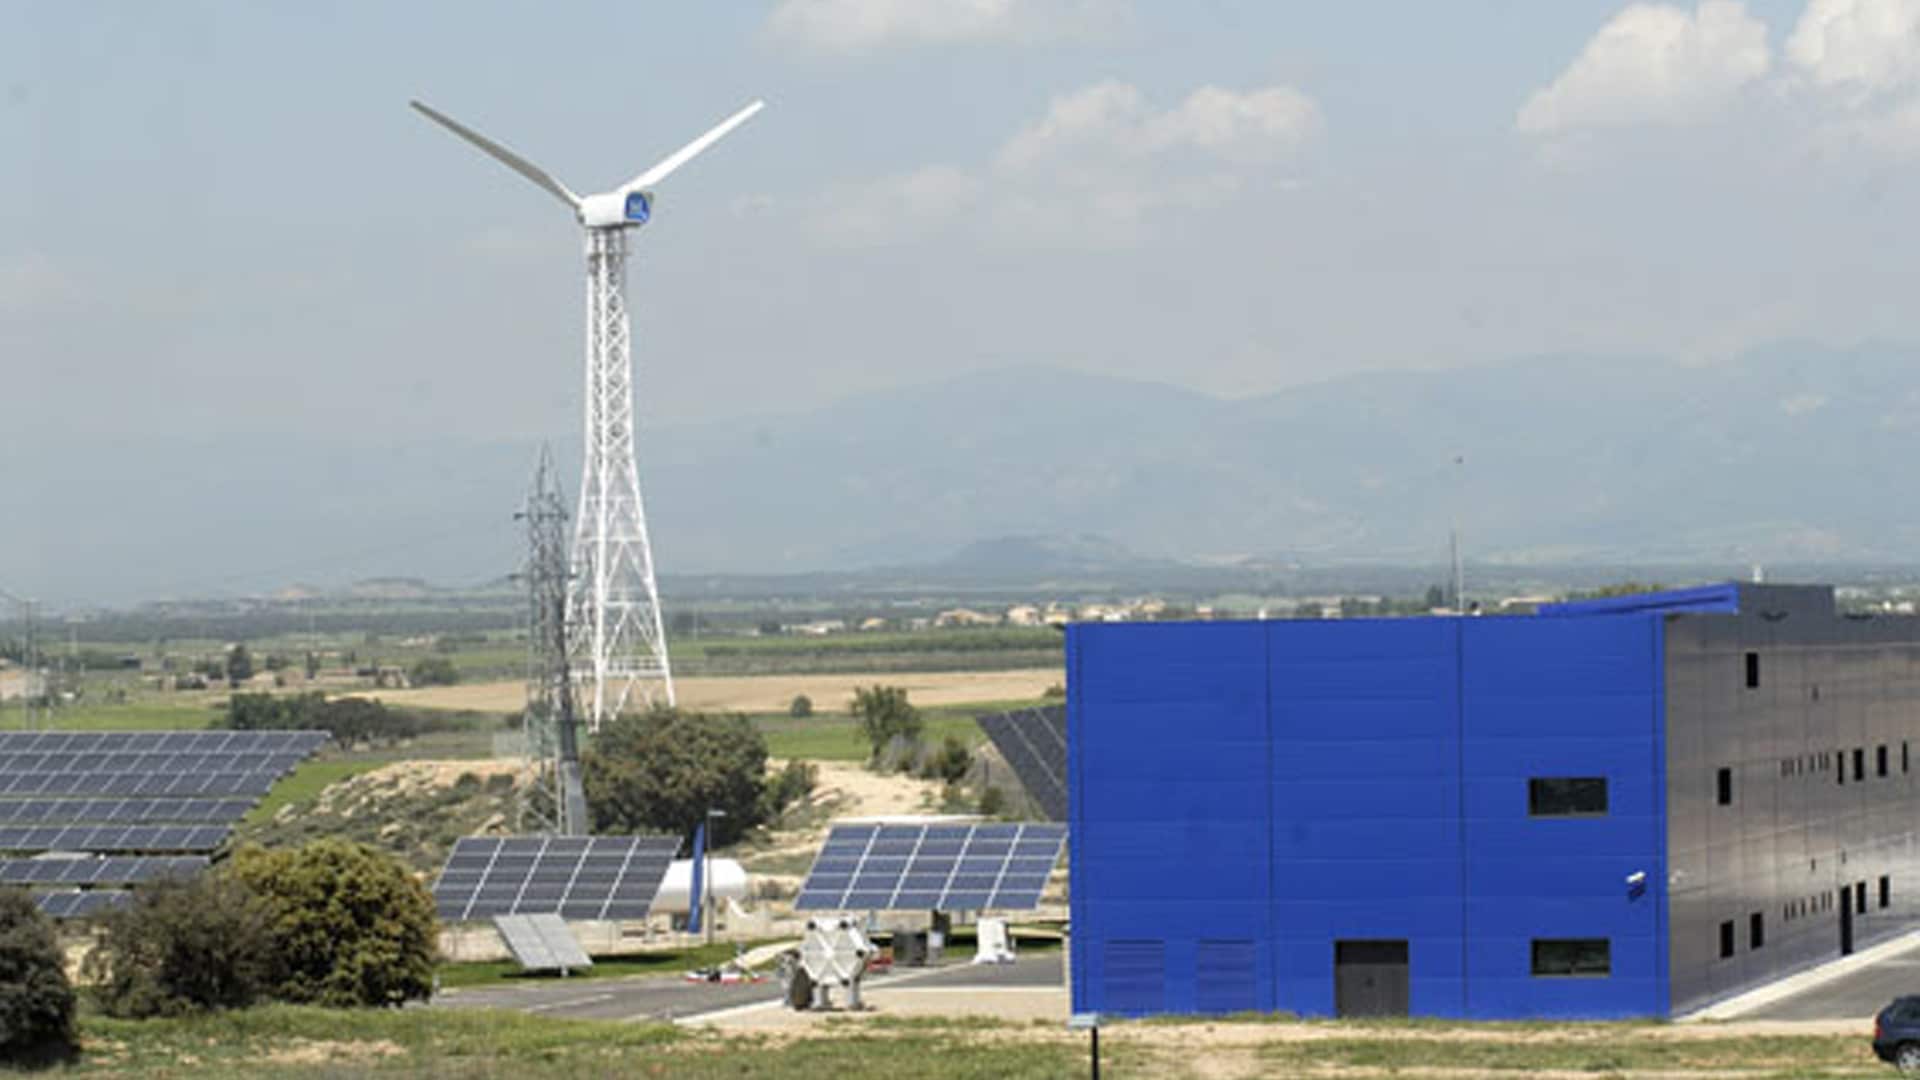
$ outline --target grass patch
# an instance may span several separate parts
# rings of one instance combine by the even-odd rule
[[[842,709],[822,711],[813,716],[799,719],[777,714],[760,714],[750,718],[766,739],[769,755],[774,758],[865,762],[871,750],[856,721]],[[923,741],[937,748],[949,735],[974,748],[987,740],[975,719],[978,715],[1046,704],[1037,700],[1013,702],[992,702],[921,709],[924,722]]]
[[[1864,1069],[1885,1070],[1872,1055],[1867,1039],[1860,1036],[1729,1036],[1725,1038],[1654,1038],[1631,1026],[1595,1026],[1585,1032],[1543,1025],[1529,1032],[1450,1028],[1446,1038],[1426,1036],[1417,1029],[1378,1029],[1374,1037],[1340,1037],[1264,1043],[1259,1049],[1260,1063],[1277,1073],[1333,1067],[1389,1071],[1399,1077],[1445,1072],[1528,1074],[1545,1070],[1610,1074],[1626,1072],[1719,1073],[1728,1070],[1795,1077],[1853,1075]]]
[[[288,776],[275,784],[266,798],[243,819],[243,825],[255,825],[269,821],[283,807],[289,804],[314,799],[328,785],[378,768],[388,762],[382,759],[357,757],[341,757],[305,761]]]
[[[567,980],[615,978],[638,976],[678,976],[687,971],[718,965],[734,958],[736,954],[734,942],[717,942],[681,949],[593,958],[593,968],[566,976]],[[514,982],[542,982],[557,979],[557,974],[524,974],[512,960],[444,963],[436,970],[443,990],[483,986]],[[742,951],[750,951],[767,941],[742,942]],[[772,975],[770,965],[765,974]]]
[[[224,702],[210,703],[204,700],[170,701],[149,701],[118,704],[88,702],[62,707],[53,712],[49,726],[51,730],[82,731],[193,730],[206,729],[223,714]],[[12,711],[0,713],[0,724],[18,714],[17,705]]]

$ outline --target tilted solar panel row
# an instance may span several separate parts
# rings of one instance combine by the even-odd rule
[[[0,773],[0,796],[131,796],[170,797],[264,796],[281,775],[277,772],[257,771],[253,772],[157,773],[129,772],[34,772]]]
[[[644,919],[680,843],[675,837],[638,836],[632,837],[469,837],[458,840],[432,891],[442,919],[457,921],[515,914],[554,913],[566,919]]]
[[[82,891],[66,891],[42,893],[36,897],[37,906],[47,916],[58,919],[93,917],[123,906],[131,900],[132,894],[126,890],[110,889],[90,889]]]
[[[150,798],[117,798],[19,799],[0,799],[0,824],[45,825],[157,823],[189,823],[228,824],[239,821],[258,800],[248,799]]]
[[[46,752],[0,753],[0,774],[29,773],[123,772],[134,773],[267,772],[283,774],[298,766],[308,754],[277,752],[213,753],[192,752],[188,753],[115,751],[111,752]]]
[[[189,877],[205,870],[209,861],[203,856],[111,856],[100,858],[52,858],[0,860],[0,884],[17,885],[61,884],[97,884],[122,885],[146,883],[169,877]]]
[[[14,754],[127,752],[140,753],[267,753],[306,755],[319,748],[330,737],[323,731],[237,731],[31,732],[0,732],[0,760]]]
[[[0,851],[33,852],[49,851],[114,852],[211,851],[221,847],[233,830],[227,825],[80,825],[76,826],[0,826]]]
[[[927,824],[834,825],[795,902],[795,910],[860,911],[915,910],[982,911],[1034,909],[1065,843],[1066,826],[1054,823],[966,825]]]
[[[977,722],[1016,775],[1024,789],[1049,820],[1063,823],[1068,815],[1066,709],[1063,705],[978,716]]]

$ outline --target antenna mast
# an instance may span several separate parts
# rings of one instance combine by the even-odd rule
[[[548,446],[542,445],[526,508],[516,516],[527,522],[528,556],[523,577],[529,591],[527,704],[523,724],[530,775],[520,787],[519,830],[564,835],[586,835],[589,830],[579,761],[578,728],[570,669],[567,535],[567,515]]]

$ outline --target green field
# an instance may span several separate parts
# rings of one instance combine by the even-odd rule
[[[61,1074],[211,1078],[287,1076],[564,1077],[586,1076],[747,1077],[915,1080],[1019,1080],[1087,1075],[1088,1041],[1056,1020],[1004,1021],[981,1018],[898,1017],[885,1014],[817,1017],[778,1036],[652,1023],[579,1021],[505,1011],[428,1008],[348,1011],[273,1006],[177,1019],[129,1021],[82,1017],[83,1056]],[[1294,1022],[1281,1018],[1244,1018],[1222,1022],[1111,1023],[1101,1031],[1102,1071],[1115,1077],[1226,1078],[1293,1076],[1428,1078],[1586,1076],[1671,1080],[1690,1077],[1793,1078],[1879,1078],[1894,1074],[1872,1057],[1864,1035],[1754,1035],[1733,1028],[1681,1030],[1648,1024],[1443,1024],[1431,1022]]]
[[[769,755],[774,758],[845,761],[866,761],[870,755],[870,746],[854,720],[843,712],[823,712],[802,720],[782,715],[757,715],[752,718],[755,725],[766,737]],[[938,746],[949,736],[956,737],[971,748],[985,741],[985,736],[975,719],[978,714],[1041,704],[1040,702],[997,702],[923,709],[924,727],[922,738],[931,746]]]

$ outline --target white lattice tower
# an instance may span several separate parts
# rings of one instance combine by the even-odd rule
[[[585,232],[588,269],[584,461],[569,581],[569,606],[576,677],[582,682],[584,712],[592,729],[630,705],[674,704],[674,691],[638,474],[630,325],[625,299],[626,229],[598,228]]]

